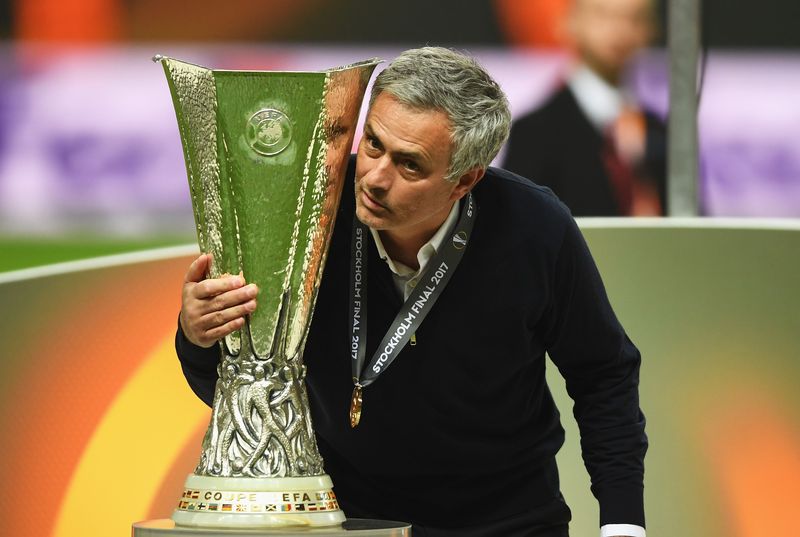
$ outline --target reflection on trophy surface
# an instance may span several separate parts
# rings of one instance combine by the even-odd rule
[[[326,256],[363,95],[377,59],[318,73],[295,73],[252,71],[217,71],[159,56],[168,80],[181,133],[200,249],[214,256],[209,277],[242,273],[247,282],[259,285],[259,307],[240,330],[221,341],[222,352],[211,420],[203,442],[199,464],[188,478],[172,520],[181,525],[209,527],[243,527],[338,524],[344,520],[315,442],[304,379],[306,374],[302,353]]]

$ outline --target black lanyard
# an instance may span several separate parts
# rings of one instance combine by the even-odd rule
[[[449,239],[445,241],[434,257],[430,259],[413,292],[404,303],[366,368],[367,304],[367,261],[366,246],[370,230],[354,216],[351,246],[350,304],[352,377],[355,387],[351,404],[350,416],[351,426],[355,427],[360,419],[362,400],[362,389],[375,381],[392,363],[433,307],[461,260],[470,237],[477,211],[473,196],[469,193],[462,207],[459,219]]]

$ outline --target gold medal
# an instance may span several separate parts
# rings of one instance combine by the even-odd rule
[[[350,412],[350,422],[351,428],[355,428],[359,424],[361,415],[362,407],[362,388],[360,385],[356,385],[354,389],[351,401]]]

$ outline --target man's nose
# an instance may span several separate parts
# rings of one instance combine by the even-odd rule
[[[393,178],[393,169],[391,161],[385,154],[382,157],[374,160],[373,165],[368,172],[364,175],[363,180],[366,186],[371,190],[388,190],[391,185]]]

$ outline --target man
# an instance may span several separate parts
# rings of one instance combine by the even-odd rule
[[[656,216],[665,214],[666,135],[662,121],[652,114],[639,109],[622,88],[622,79],[631,58],[651,41],[654,31],[654,0],[575,0],[567,21],[568,37],[577,55],[576,66],[564,85],[540,108],[514,121],[504,164],[505,168],[551,188],[576,216]]]
[[[555,456],[565,436],[544,376],[546,350],[564,374],[582,432],[583,452],[600,505],[604,535],[641,535],[622,529],[644,525],[642,493],[643,459],[647,444],[638,399],[639,355],[614,316],[588,249],[568,211],[550,191],[489,165],[508,135],[510,116],[503,91],[472,59],[443,48],[424,48],[404,52],[375,80],[362,139],[343,196],[304,356],[308,369],[308,389],[319,447],[344,512],[350,517],[407,520],[414,524],[414,536],[566,536],[570,513],[559,491]],[[215,341],[243,325],[243,316],[255,309],[257,289],[234,276],[204,281],[208,256],[199,256],[187,273],[176,345],[186,377],[199,397],[211,404],[219,354]],[[346,423],[353,390],[349,309],[353,236],[363,227],[368,297],[360,312],[368,319],[365,355],[372,360],[357,374],[363,387],[363,414],[357,428]],[[434,288],[438,298],[422,323],[413,326],[412,342],[394,353],[378,344],[393,329],[398,311],[422,312],[428,297],[413,290],[418,285]]]

